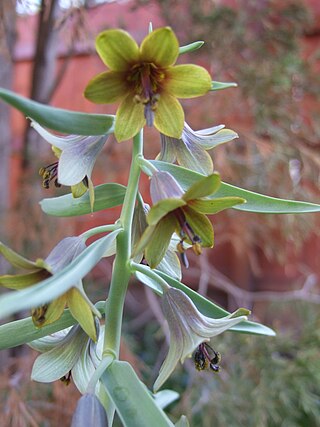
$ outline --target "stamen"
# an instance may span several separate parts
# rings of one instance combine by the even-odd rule
[[[72,374],[70,370],[67,374],[60,378],[60,381],[64,383],[67,387],[70,383],[72,378]]]
[[[192,228],[187,222],[184,213],[182,209],[177,209],[176,212],[176,217],[178,221],[181,228],[180,232],[180,236],[182,240],[182,242],[187,238],[191,241],[192,247],[193,250],[196,255],[200,255],[202,253],[201,238],[197,235],[195,233]]]
[[[53,179],[54,181],[54,185],[57,187],[61,187],[61,185],[58,181],[57,177],[58,171],[58,161],[57,161],[45,167],[40,168],[39,173],[39,174],[43,179],[42,184],[44,188],[48,189],[50,187],[50,183]]]
[[[45,322],[46,318],[46,313],[48,309],[48,304],[46,304],[31,310],[32,318],[33,320],[36,325],[41,325]]]
[[[220,353],[215,351],[208,343],[203,343],[198,346],[197,350],[194,354],[194,358],[195,368],[200,371],[210,368],[214,372],[218,373],[221,369],[219,365],[220,361],[221,361],[221,357]]]
[[[189,267],[189,262],[186,254],[185,251],[186,250],[183,245],[184,241],[183,238],[177,245],[177,249],[180,255],[181,261],[183,265],[187,268]]]

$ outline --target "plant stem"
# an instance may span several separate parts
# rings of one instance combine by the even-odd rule
[[[104,347],[103,348],[103,355],[105,356],[111,353],[119,357],[120,342],[124,302],[127,289],[131,273],[130,263],[131,245],[132,223],[140,175],[140,168],[138,158],[142,155],[143,147],[143,135],[142,130],[133,138],[133,146],[132,159],[128,183],[121,214],[120,219],[120,223],[123,229],[117,237],[117,251],[113,267],[113,272],[108,297],[106,301],[105,310],[106,321]]]

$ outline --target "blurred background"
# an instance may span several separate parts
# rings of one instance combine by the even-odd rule
[[[106,28],[119,27],[129,31],[138,42],[146,36],[150,20],[155,28],[168,24],[175,30],[181,45],[202,39],[206,43],[200,50],[179,58],[180,63],[192,62],[206,67],[215,81],[235,81],[239,87],[208,94],[203,98],[183,101],[187,121],[194,130],[221,124],[236,131],[240,138],[211,151],[215,168],[222,176],[223,181],[272,196],[320,203],[319,179],[320,151],[320,2],[316,0],[119,0],[1,0],[0,8],[0,86],[46,104],[78,111],[115,113],[115,106],[97,106],[85,100],[82,93],[88,81],[105,68],[94,49],[94,37]],[[319,215],[260,215],[231,210],[212,216],[215,233],[215,247],[200,257],[190,257],[190,268],[184,271],[184,282],[229,310],[242,306],[253,311],[252,319],[263,322],[278,331],[274,339],[226,332],[211,343],[222,355],[222,373],[196,372],[191,360],[179,367],[165,386],[181,392],[181,398],[167,409],[174,420],[182,413],[187,415],[192,426],[214,427],[315,427],[320,425],[320,343],[319,285],[320,261]],[[55,161],[51,148],[34,133],[23,115],[0,101],[0,239],[30,259],[45,257],[61,238],[77,234],[90,227],[114,221],[120,212],[117,208],[73,219],[49,217],[42,213],[38,202],[43,198],[65,194],[69,189],[42,189],[38,169]],[[0,352],[0,402],[3,427],[68,426],[79,394],[73,385],[31,383],[30,373],[36,354],[26,347]],[[131,362],[150,388],[167,351],[167,341],[162,328],[163,320],[159,300],[139,284],[133,283],[128,292],[121,357]],[[118,143],[111,137],[97,163],[93,175],[93,183],[114,182],[126,183],[131,150],[131,142]],[[112,259],[101,262],[85,280],[86,290],[94,302],[105,298],[105,290],[110,277]],[[160,143],[157,131],[146,129],[146,157],[159,153]],[[143,178],[141,186],[145,200],[149,201],[148,180]],[[10,271],[8,265],[0,260],[1,275]]]

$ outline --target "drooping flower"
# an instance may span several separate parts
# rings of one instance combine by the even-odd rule
[[[213,163],[211,158],[207,151],[219,145],[232,140],[238,137],[237,133],[229,129],[224,129],[224,124],[206,129],[195,131],[186,123],[184,123],[183,131],[180,139],[170,137],[160,133],[161,141],[161,150],[157,158],[159,160],[171,163],[177,162],[179,165],[203,174],[208,175],[213,172]]]
[[[4,275],[0,276],[0,285],[10,289],[19,290],[34,285],[59,272],[76,258],[86,247],[84,240],[81,236],[64,238],[53,249],[45,260],[38,259],[34,262],[27,259],[18,254],[0,242],[0,253],[14,266],[28,271],[27,273],[12,275]],[[42,327],[54,322],[60,318],[66,305],[68,306],[72,315],[79,323],[85,332],[94,340],[96,340],[96,329],[94,323],[94,315],[100,316],[99,312],[91,302],[85,293],[83,287],[81,280],[65,293],[56,299],[32,310],[32,318],[35,326]]]
[[[91,101],[100,104],[121,102],[116,114],[115,135],[119,142],[133,137],[146,123],[149,127],[154,124],[157,129],[164,134],[176,138],[180,138],[182,132],[184,120],[184,112],[177,98],[191,98],[201,96],[208,92],[211,87],[211,78],[208,72],[202,67],[188,64],[174,66],[179,54],[179,43],[173,31],[168,27],[163,27],[149,33],[144,39],[139,47],[135,41],[127,32],[118,29],[105,31],[98,35],[96,42],[96,49],[103,62],[110,70],[98,75],[90,81],[85,90],[85,97]]]
[[[244,199],[237,197],[226,197],[211,199],[205,198],[216,192],[220,185],[220,178],[219,174],[215,173],[196,182],[185,192],[170,173],[161,171],[153,174],[151,180],[150,191],[153,204],[147,216],[148,226],[134,250],[134,254],[143,250],[147,261],[151,268],[155,268],[161,261],[169,245],[173,233],[176,232],[180,238],[177,248],[180,253],[184,254],[185,249],[184,242],[192,245],[193,251],[198,255],[201,253],[202,247],[212,247],[214,242],[213,227],[206,214],[213,214],[237,204],[244,203]]]
[[[78,401],[77,406],[72,418],[71,427],[91,426],[100,427],[108,427],[108,422],[106,412],[103,406],[96,395],[92,393],[85,393]]]
[[[54,181],[56,186],[64,185],[71,186],[73,197],[79,197],[85,193],[89,187],[91,203],[93,203],[93,185],[91,179],[91,174],[96,160],[108,138],[108,135],[88,136],[76,135],[58,136],[49,132],[41,126],[36,121],[31,121],[31,125],[45,140],[51,144],[54,152],[59,160],[46,167],[41,168],[39,172],[43,179],[43,187],[48,188],[51,181]]]
[[[211,338],[229,329],[242,321],[247,320],[246,315],[237,315],[240,314],[249,314],[249,310],[241,309],[239,311],[219,319],[214,319],[203,315],[196,307],[192,301],[183,291],[174,288],[170,288],[163,292],[162,306],[164,315],[168,323],[170,334],[170,341],[169,350],[164,362],[160,369],[159,375],[154,385],[154,390],[157,391],[172,373],[179,361],[183,363],[186,357],[190,356],[197,347],[204,342],[209,342]]]
[[[31,376],[33,380],[46,383],[52,382],[60,379],[68,384],[72,378],[79,391],[83,394],[86,390],[89,382],[95,370],[100,363],[102,358],[102,351],[104,332],[104,328],[100,328],[98,322],[95,322],[97,341],[95,342],[85,334],[85,332],[77,325],[31,342],[27,345],[42,353],[35,361],[33,367]]]

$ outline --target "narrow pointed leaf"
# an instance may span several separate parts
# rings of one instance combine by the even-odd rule
[[[179,54],[182,54],[192,52],[199,49],[200,48],[204,45],[204,41],[197,41],[192,43],[191,43],[187,45],[179,47]]]
[[[222,82],[212,81],[211,91],[221,90],[233,87],[237,87],[238,86],[237,83],[233,82]]]
[[[48,303],[66,292],[87,274],[99,261],[103,256],[105,252],[113,242],[120,230],[116,230],[95,242],[88,247],[66,267],[53,276],[29,288],[19,291],[8,293],[4,295],[0,298],[0,319],[20,311]]]
[[[40,202],[41,208],[46,214],[63,217],[78,216],[87,214],[120,205],[123,203],[126,187],[116,183],[107,183],[95,187],[94,190],[95,197],[94,198],[94,204],[91,211],[90,197],[89,192],[78,198],[74,198],[71,193],[63,196],[52,198],[48,198],[44,199]]]
[[[114,121],[114,116],[103,114],[90,114],[51,107],[28,99],[8,90],[0,88],[0,98],[4,101],[20,111],[26,116],[31,118],[40,124],[46,127],[66,134],[89,135],[101,135],[112,132]]]
[[[316,204],[308,202],[289,200],[271,197],[250,191],[222,182],[218,191],[212,196],[209,198],[232,197],[239,197],[246,200],[246,204],[234,206],[233,209],[257,213],[289,214],[300,213],[320,212],[320,204]],[[156,161],[151,161],[159,170],[166,171],[172,174],[184,190],[186,190],[197,181],[205,176],[198,173],[179,166],[155,160]]]
[[[101,378],[101,380],[110,398],[115,405],[118,414],[122,422],[124,427],[148,427],[152,426],[163,427],[173,427],[173,424],[162,410],[158,406],[155,400],[151,395],[145,385],[139,379],[130,364],[126,362],[114,361],[107,369]]]

